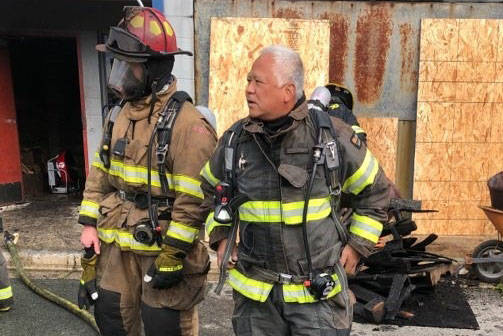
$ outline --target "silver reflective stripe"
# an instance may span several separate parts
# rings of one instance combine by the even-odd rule
[[[369,225],[369,224],[356,220],[354,216],[352,219],[351,227],[356,227],[365,231],[378,237],[380,236],[382,230],[381,230]]]
[[[354,194],[354,195],[358,195],[364,188],[373,183],[379,167],[377,159],[373,156],[371,152],[367,149],[365,157],[363,162],[356,172],[344,182],[343,188],[343,192],[350,192]]]
[[[282,223],[283,222],[288,225],[296,225],[302,223],[302,216],[304,208],[304,201],[300,201],[285,203],[282,204],[278,201],[249,201],[240,206],[239,211],[240,220],[251,222],[278,223]],[[318,220],[326,218],[331,213],[331,206],[329,198],[314,199],[310,199],[307,215],[307,220],[310,221]]]
[[[240,206],[239,213],[240,219],[253,222],[281,222],[282,218],[281,217],[280,201],[263,202],[257,201],[253,201],[251,202],[247,202]]]
[[[243,295],[251,299],[262,302],[265,302],[273,286],[272,284],[267,283],[250,278],[247,277],[235,269],[231,269],[229,272],[229,277],[228,281],[231,287]]]
[[[98,228],[98,235],[101,240],[107,243],[111,243],[115,242],[122,248],[133,250],[142,251],[151,251],[153,252],[158,251],[162,250],[155,244],[151,246],[140,243],[134,239],[133,235],[128,232],[115,229],[106,229]]]
[[[175,191],[182,192],[186,193],[199,198],[204,199],[204,196],[201,188],[200,187],[200,182],[196,179],[183,175],[175,175],[174,177]]]
[[[331,208],[331,205],[328,199],[324,202],[318,205],[313,204],[312,200],[309,203],[308,210],[308,214],[313,213],[317,213]],[[285,217],[298,217],[298,216],[302,217],[303,211],[303,205],[302,203],[302,207],[293,209],[287,210],[283,206],[283,213]]]
[[[199,230],[196,229],[178,222],[171,221],[168,229],[166,235],[170,237],[184,241],[190,243],[192,243],[196,237],[199,231]]]
[[[98,203],[86,200],[83,200],[80,208],[79,215],[81,215],[89,217],[96,219],[99,217],[99,207]]]

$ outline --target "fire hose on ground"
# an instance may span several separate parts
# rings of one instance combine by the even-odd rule
[[[7,248],[15,265],[17,273],[27,287],[28,287],[37,294],[63,308],[82,319],[87,323],[99,334],[99,330],[93,316],[87,310],[81,309],[75,304],[68,300],[63,298],[48,290],[40,287],[35,283],[29,279],[25,272],[19,257],[16,246],[15,247],[16,236],[6,231],[4,233],[4,241]]]

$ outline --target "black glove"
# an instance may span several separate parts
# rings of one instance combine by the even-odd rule
[[[156,289],[165,289],[173,287],[181,281],[183,277],[183,259],[186,254],[177,249],[168,245],[162,244],[162,251],[153,264],[152,264],[144,277],[144,281],[147,283],[152,283],[152,287]]]
[[[78,294],[78,307],[81,309],[90,309],[91,305],[93,305],[98,298],[98,294],[96,284],[96,272],[95,268],[96,266],[97,256],[94,252],[94,248],[92,246],[89,248],[85,248],[85,252],[81,259],[81,265],[83,269]]]

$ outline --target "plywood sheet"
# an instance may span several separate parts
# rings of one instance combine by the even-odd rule
[[[498,28],[499,20],[475,19],[467,19],[463,20],[458,20],[458,28],[459,40],[457,60],[460,61],[478,61],[482,60],[495,62],[497,58],[498,46]]]
[[[421,23],[420,54],[420,60],[429,61],[447,61],[456,60],[458,41],[458,23],[456,19],[423,19]]]
[[[358,118],[360,125],[367,133],[367,145],[371,151],[378,160],[380,164],[391,181],[395,181],[396,173],[396,163],[398,139],[398,118]]]
[[[429,82],[441,80],[446,81],[457,81],[457,72],[458,62],[448,61],[421,61],[419,67],[419,82]]]
[[[421,143],[416,143],[415,158],[415,180],[418,181],[434,182],[432,181],[443,182],[450,181],[451,177],[450,164],[450,157],[451,153],[450,148],[450,144],[446,143],[426,143],[428,142]]]
[[[463,104],[457,104],[454,106],[453,121],[453,129],[452,142],[459,143],[486,143],[490,141],[492,103],[465,103]]]
[[[417,142],[451,142],[453,133],[455,109],[454,103],[419,102],[417,106],[417,116],[416,139]],[[502,136],[503,134],[503,127],[502,129]]]
[[[330,24],[328,20],[302,20],[271,18],[211,18],[209,81],[209,106],[216,114],[219,135],[234,122],[248,115],[248,110],[245,99],[246,77],[254,61],[258,56],[261,49],[272,44],[281,44],[298,51],[304,63],[305,77],[305,93],[309,97],[313,89],[328,82],[330,34]]]
[[[490,203],[486,180],[503,169],[503,71],[503,20],[441,19],[425,19],[421,23],[420,81],[418,91],[417,120],[414,184],[414,198],[424,199],[422,207],[440,210],[435,214],[420,214],[413,216],[420,223],[418,232],[454,235],[490,234],[495,231],[478,206]]]

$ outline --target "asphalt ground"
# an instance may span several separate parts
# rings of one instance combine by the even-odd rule
[[[6,313],[0,313],[0,336],[66,336],[95,335],[94,331],[84,322],[70,313],[55,305],[43,299],[29,290],[19,279],[12,279],[15,302],[13,309]],[[470,285],[464,287],[464,291],[480,325],[480,330],[421,327],[364,324],[354,323],[352,336],[409,336],[413,335],[428,336],[503,336],[503,295],[491,286],[480,286]],[[232,312],[231,290],[225,287],[223,296],[217,297],[211,291],[211,283],[207,297],[199,306],[200,326],[200,336],[228,336],[233,335],[230,319]],[[46,279],[35,281],[40,285],[69,300],[75,301],[79,281],[73,280],[62,280]]]

